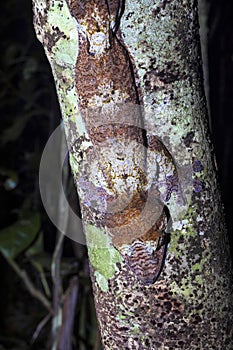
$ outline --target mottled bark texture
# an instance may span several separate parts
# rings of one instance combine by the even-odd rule
[[[207,115],[202,79],[197,16],[197,3],[193,0],[142,0],[112,1],[34,0],[35,26],[38,38],[42,43],[52,67],[63,116],[70,155],[70,161],[80,199],[88,248],[96,308],[104,349],[232,349],[232,292],[230,258],[216,174],[212,147],[208,136]],[[111,205],[121,210],[109,212]],[[163,267],[162,262],[167,249]]]

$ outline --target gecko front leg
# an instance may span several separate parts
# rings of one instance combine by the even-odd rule
[[[154,135],[147,135],[148,144],[147,161],[147,177],[150,188],[151,187],[155,186],[159,192],[161,200],[165,202],[169,201],[172,193],[175,193],[178,201],[182,200],[181,189],[179,182],[178,171],[177,166],[171,154],[162,142]]]

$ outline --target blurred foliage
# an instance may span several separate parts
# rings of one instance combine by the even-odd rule
[[[41,154],[48,138],[59,123],[61,118],[50,67],[43,50],[34,33],[31,0],[9,0],[3,3],[0,25],[1,41],[0,70],[0,100],[1,118],[0,141],[0,206],[1,210],[0,225],[0,263],[1,275],[0,308],[1,312],[0,323],[0,350],[9,349],[19,350],[36,349],[50,349],[51,322],[47,323],[33,343],[33,335],[39,323],[46,315],[46,310],[41,303],[30,295],[24,283],[11,267],[15,264],[30,277],[31,281],[38,290],[51,300],[53,286],[51,278],[51,261],[56,239],[56,229],[49,220],[42,206],[39,192],[38,175]],[[84,248],[65,238],[63,257],[61,263],[62,284],[65,291],[70,279],[74,274],[79,276],[79,289],[73,339],[73,349],[100,349],[94,305],[89,276],[87,258]],[[75,192],[74,186],[71,191]]]
[[[30,217],[26,217],[22,218],[11,225],[6,227],[6,228],[1,230],[0,235],[0,251],[6,258],[10,259],[14,259],[21,253],[29,247],[34,240],[36,236],[39,231],[40,223],[40,218],[38,214],[34,214],[34,215]]]
[[[229,237],[231,245],[233,258],[233,199],[233,160],[233,100],[232,96],[233,86],[233,25],[232,17],[233,9],[233,1],[229,0],[222,2],[218,0],[208,0],[208,5],[209,9],[208,16],[208,49],[209,67],[210,99],[212,126],[212,137],[215,148],[215,152],[219,171],[219,180],[222,192],[222,196],[225,207],[225,211]]]

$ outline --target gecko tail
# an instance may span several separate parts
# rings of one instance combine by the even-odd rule
[[[162,246],[159,250],[152,250],[141,241],[137,240],[130,246],[128,254],[124,254],[124,258],[130,269],[136,276],[138,280],[142,282],[145,285],[150,285],[156,282],[162,270],[164,264],[166,252],[166,245]]]

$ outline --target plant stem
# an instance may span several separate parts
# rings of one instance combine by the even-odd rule
[[[9,264],[14,270],[17,274],[23,281],[26,287],[32,296],[39,300],[52,315],[52,309],[50,301],[47,299],[45,295],[40,292],[33,284],[26,272],[25,270],[21,270],[17,263],[13,260],[9,258],[6,257],[7,260]]]

